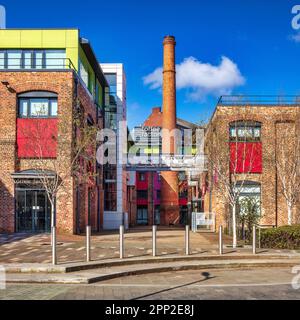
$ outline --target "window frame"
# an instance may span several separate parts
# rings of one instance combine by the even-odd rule
[[[234,121],[229,124],[229,138],[230,142],[261,142],[262,132],[262,124],[261,122],[253,121]],[[245,133],[242,135],[238,133],[242,130]],[[258,130],[259,134],[257,137],[256,134],[256,130]],[[251,130],[251,135],[247,135],[247,131],[249,134]]]
[[[45,97],[19,97],[18,100],[18,118],[23,119],[56,119],[58,116],[58,98],[52,97],[49,98]],[[37,101],[35,100],[47,100],[48,102],[48,114],[44,116],[36,116],[32,115],[32,109],[31,105],[33,101]],[[26,117],[20,112],[21,110],[21,103],[24,101],[28,102],[27,111]],[[56,102],[57,106],[57,111],[56,115],[52,115],[52,106],[53,102]]]

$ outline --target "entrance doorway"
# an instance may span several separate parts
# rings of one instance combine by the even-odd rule
[[[51,223],[51,206],[45,191],[44,190],[22,189],[16,189],[16,226],[17,232],[40,233],[49,232]]]

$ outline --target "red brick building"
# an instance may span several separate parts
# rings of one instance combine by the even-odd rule
[[[278,168],[275,164],[276,160],[289,144],[295,145],[299,136],[299,113],[300,109],[297,97],[291,98],[283,103],[275,97],[256,97],[255,101],[250,97],[222,97],[219,102],[208,126],[206,132],[206,153],[210,162],[210,154],[215,147],[220,155],[227,153],[228,158],[220,159],[226,161],[228,181],[234,183],[240,180],[243,184],[238,201],[239,207],[237,214],[243,209],[239,199],[247,197],[258,199],[261,214],[260,225],[267,227],[283,226],[288,224],[288,213],[287,206],[278,172]],[[216,216],[216,226],[222,225],[230,230],[232,221],[232,210],[226,197],[221,178],[214,166],[216,162],[212,161],[211,166],[208,162],[208,171],[202,182],[204,193],[205,212],[214,212]],[[299,223],[299,200],[293,210],[293,223]],[[216,136],[223,137],[218,142]],[[287,151],[284,156],[291,156]]]
[[[167,223],[161,208],[162,172],[157,171],[152,172],[146,171],[142,171],[132,172],[129,185],[128,204],[129,218],[131,226],[140,225],[183,225],[187,223],[188,217],[188,205],[189,201],[188,196],[188,184],[185,172],[177,173],[178,195],[179,216]],[[152,112],[142,125],[134,129],[134,138],[140,141],[135,143],[139,149],[140,155],[145,156],[154,157],[162,154],[162,142],[161,131],[163,124],[163,113],[160,107],[154,107]],[[177,127],[181,132],[186,129],[196,129],[198,126],[181,119],[177,119]],[[137,139],[146,132],[148,136],[145,141]]]
[[[37,157],[28,146],[36,141],[37,127],[41,136],[39,140],[44,166],[51,173],[54,166],[60,176],[67,176],[64,189],[60,191],[56,204],[56,224],[59,232],[74,234],[85,231],[85,227],[89,221],[93,230],[99,230],[102,222],[103,212],[103,195],[102,168],[98,166],[92,169],[99,175],[92,184],[76,185],[74,178],[69,171],[72,159],[72,147],[76,138],[76,130],[73,120],[78,107],[82,111],[83,121],[92,123],[100,129],[103,127],[103,118],[102,109],[104,102],[104,94],[107,83],[91,47],[87,40],[79,38],[79,30],[33,30],[24,32],[20,30],[0,30],[0,38],[0,145],[0,232],[28,232],[33,233],[50,231],[50,204],[45,191],[37,178],[39,173],[36,169]]]

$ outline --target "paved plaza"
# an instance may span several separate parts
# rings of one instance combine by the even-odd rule
[[[112,300],[177,300],[181,299],[185,300],[194,299],[200,300],[213,299],[232,300],[230,299],[253,300],[275,299],[284,300],[289,299],[300,300],[300,290],[293,289],[292,284],[293,275],[291,268],[257,268],[259,269],[227,270],[184,271],[162,273],[128,277],[106,281],[90,285],[59,285],[25,284],[9,284],[6,290],[0,290],[0,299],[5,300],[21,300],[25,299],[36,300],[83,300]]]
[[[37,235],[20,234],[16,235],[0,235],[0,263],[41,263],[45,264],[51,262],[51,256],[50,235],[46,234]],[[125,257],[129,258],[134,257],[144,257],[151,256],[152,250],[152,234],[150,229],[134,229],[127,232],[125,236]],[[66,263],[84,261],[86,256],[85,236],[58,236],[58,244],[57,248],[59,263]],[[163,229],[158,231],[157,246],[158,255],[162,256],[173,255],[184,255],[185,238],[183,229]],[[102,260],[115,258],[119,258],[119,234],[116,232],[93,235],[92,240],[92,260]],[[210,233],[191,233],[191,254],[218,254],[218,235]],[[225,236],[225,244],[230,245],[230,238]],[[229,248],[227,252],[233,252]]]
[[[51,239],[49,234],[32,235],[26,234],[2,235],[0,237],[0,263],[10,264],[23,263],[39,263],[46,264],[51,263]],[[125,234],[125,258],[146,258],[152,256],[152,231],[148,228],[143,229],[132,229]],[[59,235],[57,244],[58,260],[59,264],[85,261],[86,257],[86,240],[84,235],[80,236],[75,236]],[[181,256],[185,255],[185,231],[182,229],[158,229],[157,238],[157,252],[158,256]],[[119,258],[119,234],[116,232],[97,234],[92,236],[92,261],[99,261]],[[218,234],[212,233],[191,233],[190,239],[191,255],[218,255]],[[225,254],[251,254],[252,250],[250,246],[242,247],[235,249],[230,248],[231,242],[231,238],[224,235]],[[285,250],[270,250],[260,249],[259,253],[268,253],[273,254],[285,252]]]

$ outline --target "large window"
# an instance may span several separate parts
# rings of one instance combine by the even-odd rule
[[[58,107],[57,98],[20,98],[19,101],[19,117],[22,118],[44,118],[57,117],[58,109]]]
[[[64,69],[66,66],[66,50],[38,50],[0,50],[0,69],[11,69],[15,70],[22,69]]]
[[[245,121],[237,121],[230,124],[230,140],[233,141],[245,142],[248,141],[253,142],[262,140],[261,139],[261,123],[257,122]]]
[[[109,85],[110,95],[110,104],[112,105],[116,105],[117,101],[117,75],[114,73],[108,73],[110,74],[106,74],[105,76]]]

